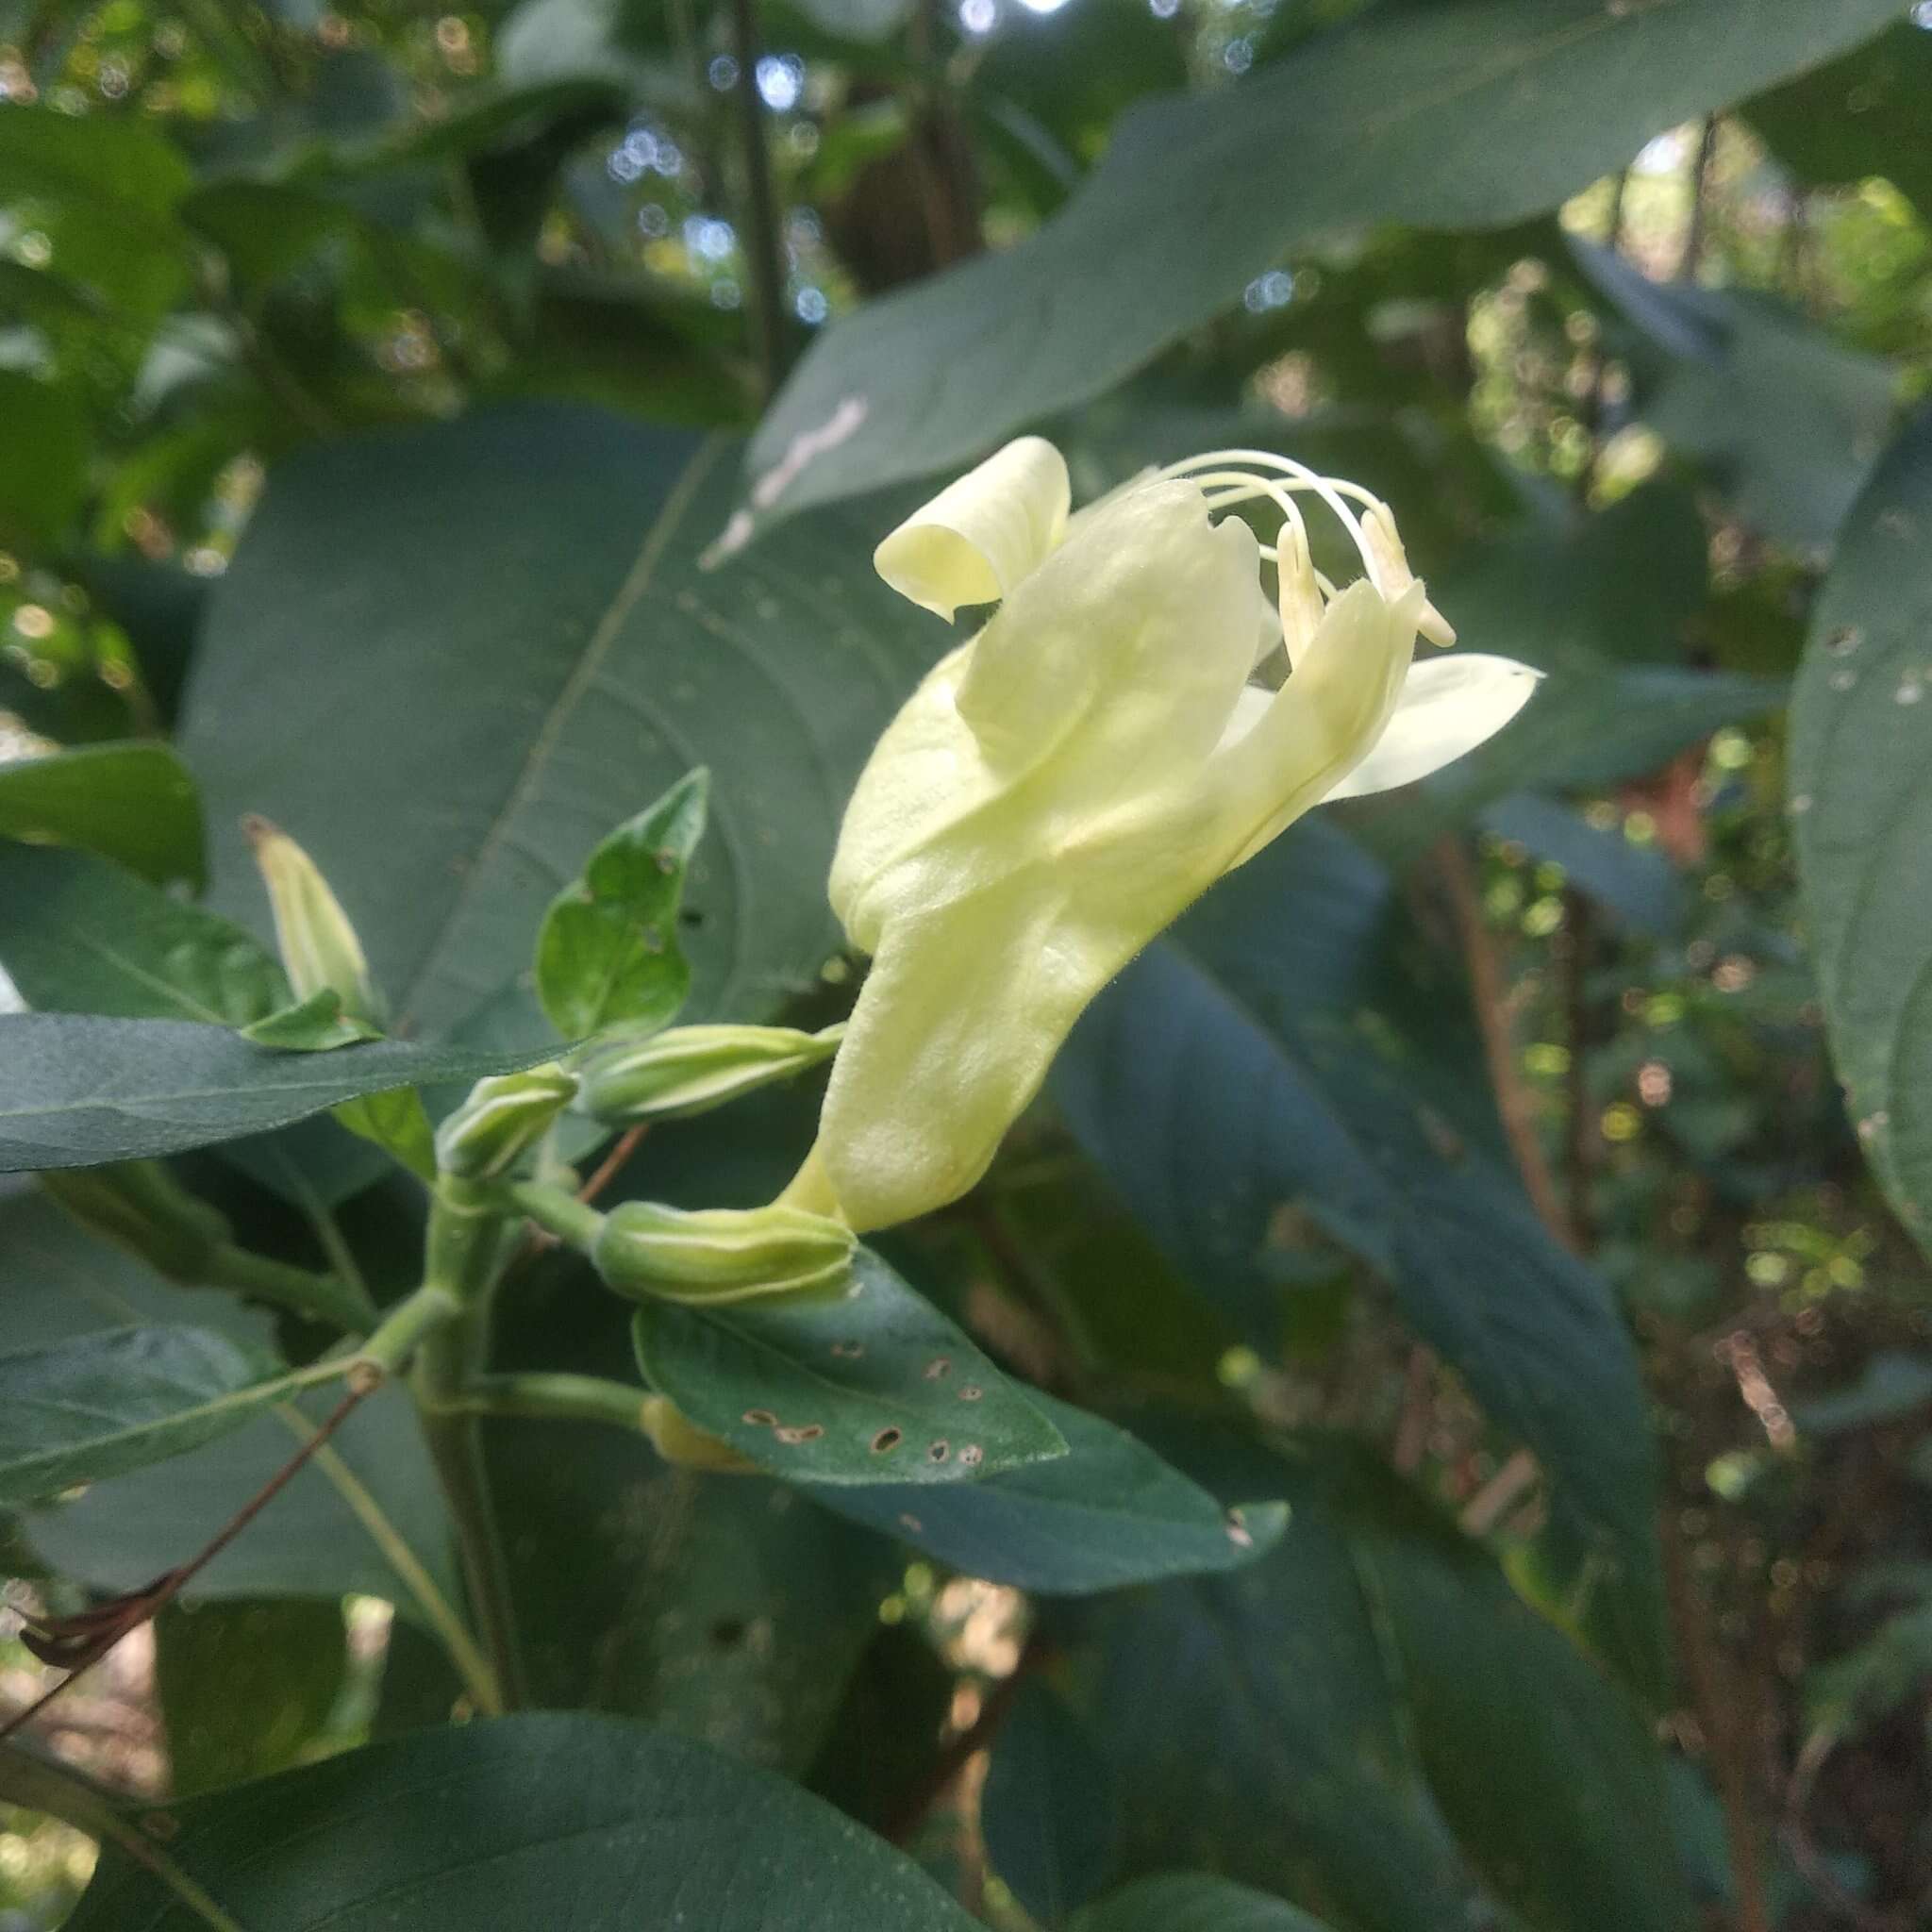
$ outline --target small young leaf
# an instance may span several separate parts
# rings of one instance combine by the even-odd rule
[[[341,994],[325,987],[305,1000],[281,1008],[241,1028],[242,1037],[261,1047],[281,1052],[323,1052],[384,1037],[378,1029],[344,1011]]]
[[[1068,1446],[1033,1394],[1008,1379],[952,1324],[915,1292],[876,1255],[859,1248],[850,1291],[833,1298],[710,1305],[646,1304],[635,1318],[634,1338],[642,1372],[688,1418],[761,1467],[795,1482],[832,1485],[890,1484],[928,1489],[1063,1456]]]
[[[673,1020],[690,991],[691,970],[678,942],[676,924],[687,867],[705,825],[708,774],[700,767],[602,841],[587,860],[582,876],[552,901],[540,930],[536,953],[537,991],[545,1012],[561,1036],[574,1041],[615,1025],[653,1031]]]
[[[288,1390],[272,1358],[220,1333],[184,1326],[127,1327],[0,1356],[0,1505],[16,1506],[186,1452],[242,1424]]]
[[[190,773],[172,750],[158,743],[118,742],[79,748],[0,765],[0,836],[83,848],[115,858],[159,884],[183,879],[198,891],[205,877],[204,831],[200,800]]]
[[[349,1131],[385,1151],[423,1179],[432,1179],[436,1171],[434,1131],[419,1091],[413,1087],[403,1087],[358,1097],[331,1108],[332,1117]]]

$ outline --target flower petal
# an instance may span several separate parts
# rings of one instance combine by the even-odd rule
[[[1461,653],[1413,664],[1388,724],[1376,744],[1325,794],[1327,801],[1382,791],[1418,780],[1480,745],[1510,721],[1527,701],[1543,674],[1501,657]]]
[[[1417,621],[1425,600],[1420,585],[1412,585],[1391,604],[1365,580],[1355,583],[1333,601],[1288,683],[1258,705],[1244,692],[1208,772],[1222,794],[1219,811],[1233,834],[1226,870],[1253,857],[1297,817],[1326,796],[1378,741],[1410,672]]]
[[[913,602],[949,621],[961,605],[987,605],[1004,597],[1057,546],[1065,531],[1071,502],[1070,478],[1060,452],[1042,439],[1028,436],[1008,443],[944,490],[893,530],[874,550],[874,567],[885,581]]]

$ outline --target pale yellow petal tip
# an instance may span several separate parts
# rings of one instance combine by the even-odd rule
[[[1045,558],[1064,537],[1071,507],[1071,479],[1060,451],[1041,438],[1026,436],[1008,443],[941,491],[891,533],[874,551],[874,567],[884,580],[908,599],[950,622],[959,607],[998,601]]]

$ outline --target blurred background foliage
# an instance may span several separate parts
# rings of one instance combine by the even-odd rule
[[[647,1717],[773,1764],[910,1847],[969,1905],[1001,1925],[1061,1924],[1122,1881],[1185,1867],[1293,1901],[1343,1931],[1932,1925],[1932,1297],[1910,1220],[1927,1170],[1904,1142],[1903,1102],[1846,1110],[1874,1024],[1893,1066],[1924,1065],[1925,1024],[1871,1016],[1859,960],[1904,984],[1924,968],[1927,842],[1893,843],[1843,945],[1840,793],[1932,770],[1932,740],[1911,707],[1932,659],[1904,661],[1877,734],[1820,724],[1888,623],[1924,653],[1925,540],[1874,551],[1924,475],[1932,375],[1932,16],[1924,7],[1744,98],[1657,131],[1622,167],[1508,225],[1436,232],[1369,218],[1266,264],[1213,319],[1044,426],[1088,493],[1187,450],[1241,441],[1361,479],[1396,505],[1416,567],[1469,643],[1553,674],[1525,718],[1421,793],[1305,827],[1215,894],[1108,993],[985,1188],[898,1245],[908,1275],[1040,1385],[1131,1424],[1226,1502],[1289,1497],[1283,1542],[1231,1575],[1091,1596],[851,1526],[775,1487],[666,1471],[640,1445],[509,1424],[499,1472],[544,1701]],[[368,789],[326,868],[349,902],[408,898],[464,850],[412,815],[402,746],[373,713],[447,608],[408,584],[475,575],[478,675],[545,650],[689,431],[745,435],[814,339],[882,298],[980,254],[1056,230],[1151,95],[1247,91],[1349,40],[1471,16],[1472,35],[1535,25],[1535,0],[533,0],[446,13],[410,0],[0,0],[0,739],[13,757],[180,728],[221,839],[278,784],[325,847],[332,795]],[[198,1792],[449,1710],[454,1687],[381,1574],[333,1562],[323,1528],[160,1621],[151,1643],[47,1717],[47,1739],[120,1790]],[[853,720],[823,728],[848,777],[870,730],[940,643],[856,587],[896,496],[780,528],[706,589],[694,572],[638,641],[642,675],[668,683],[830,559],[759,646],[767,675],[884,662]],[[270,1249],[344,1242],[377,1285],[401,1282],[412,1208],[334,1148],[333,1199],[202,1155],[185,1170]],[[652,1141],[636,1189],[755,1200],[804,1144],[807,1102],[783,1100]],[[44,1602],[147,1574],[167,1548],[128,1552],[148,1503],[114,1483],[13,1535],[8,1565]],[[0,1926],[57,1924],[85,1876],[83,1840],[0,1811]],[[534,1271],[504,1358],[605,1365],[624,1348],[551,1258]],[[836,1018],[848,974],[819,908],[733,985]],[[126,1267],[6,1198],[8,1276]],[[814,908],[837,799],[783,851],[784,891]],[[676,527],[690,566],[739,491],[734,453]],[[1231,1890],[1169,1902],[1166,1924],[1269,1925]],[[510,966],[475,967],[436,1022],[482,1025]],[[705,685],[689,732],[708,755],[737,724],[729,683]],[[607,824],[658,788],[609,777]],[[1122,1893],[1092,1932],[1157,1924]],[[1149,252],[1136,272],[1158,287],[1193,264]],[[14,1320],[6,1345],[86,1324]]]

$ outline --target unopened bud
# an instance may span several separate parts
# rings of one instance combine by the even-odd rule
[[[380,1025],[382,1003],[370,974],[363,950],[354,928],[319,869],[298,843],[265,819],[250,816],[242,822],[270,896],[281,960],[298,1003],[327,991],[339,995],[345,1016]]]
[[[555,1062],[518,1073],[478,1079],[467,1098],[439,1125],[434,1139],[439,1170],[469,1179],[501,1179],[542,1135],[577,1091],[577,1077]]]
[[[774,1204],[753,1209],[682,1209],[637,1201],[617,1207],[606,1218],[590,1251],[594,1267],[607,1284],[621,1292],[682,1302],[722,1303],[757,1298],[828,1293],[842,1287],[849,1274],[857,1238],[841,1221]]]
[[[1379,588],[1386,598],[1392,602],[1416,580],[1409,567],[1391,509],[1379,501],[1367,509],[1361,520],[1363,532],[1377,571]],[[1434,605],[1425,602],[1416,629],[1431,644],[1445,648],[1456,643],[1456,632]]]
[[[166,1279],[188,1286],[203,1282],[213,1252],[229,1239],[232,1230],[224,1214],[179,1188],[158,1163],[142,1160],[81,1169],[49,1170],[40,1175],[42,1186],[67,1212],[87,1228],[142,1259]]]
[[[724,1441],[697,1428],[664,1395],[653,1393],[642,1396],[640,1425],[660,1457],[676,1467],[716,1473],[753,1474],[757,1467]]]
[[[1284,524],[1277,541],[1278,603],[1283,635],[1291,665],[1298,665],[1321,625],[1325,608],[1305,530],[1295,523]]]
[[[575,1108],[611,1125],[689,1116],[714,1108],[763,1086],[791,1076],[834,1054],[844,1032],[842,1024],[811,1033],[787,1028],[735,1024],[708,1024],[675,1028],[641,1039],[593,1045],[576,1062],[581,1084]]]

